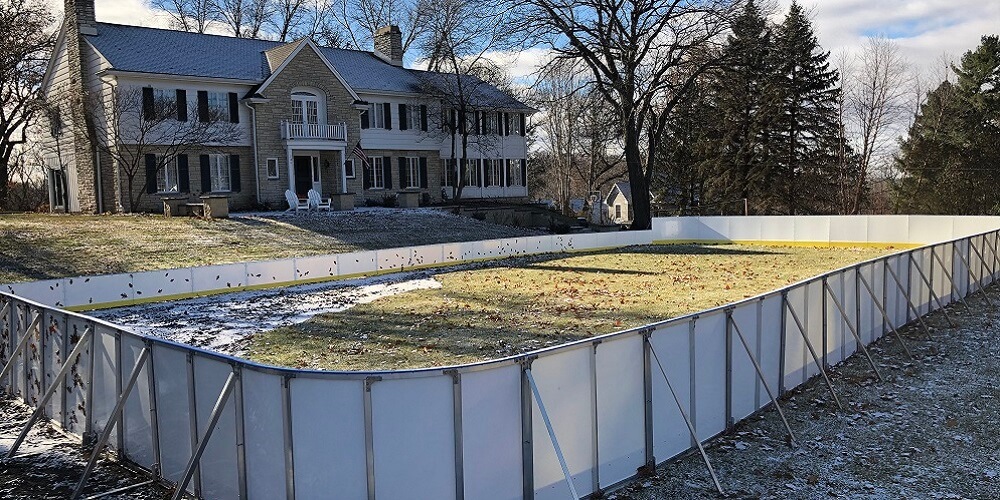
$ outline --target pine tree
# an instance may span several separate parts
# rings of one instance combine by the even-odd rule
[[[743,11],[733,22],[731,34],[724,49],[721,72],[716,88],[717,110],[716,116],[720,118],[721,140],[715,175],[712,179],[713,192],[726,201],[738,202],[745,197],[756,212],[769,212],[772,204],[770,193],[772,170],[767,148],[777,111],[776,80],[778,73],[771,27],[754,1],[750,0],[745,6]]]
[[[1000,157],[996,151],[1000,140],[1000,36],[984,36],[978,48],[963,55],[960,67],[952,67],[958,78],[956,83],[944,82],[929,94],[901,147],[896,163],[902,174],[896,190],[898,211],[910,212],[960,214],[1000,214]]]
[[[797,2],[793,2],[787,15],[777,30],[774,56],[779,69],[777,88],[780,101],[780,112],[777,118],[774,136],[770,142],[777,183],[784,198],[785,212],[790,214],[829,211],[835,183],[833,172],[836,164],[839,132],[837,119],[838,73],[829,63],[829,52],[822,51],[806,13]]]

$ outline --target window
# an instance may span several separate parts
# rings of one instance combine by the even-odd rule
[[[420,163],[420,159],[416,157],[408,157],[406,160],[406,180],[407,184],[404,188],[420,188],[420,180],[421,178],[419,165]]]
[[[266,161],[266,174],[268,179],[275,179],[279,178],[279,162],[277,158],[268,158]]]
[[[157,88],[153,90],[154,103],[156,115],[163,118],[175,116],[177,103],[176,98],[176,90],[169,90]]]
[[[509,159],[511,160],[506,160],[507,165],[508,183],[509,186],[524,186],[523,181],[521,178],[521,170],[518,161],[513,159]]]
[[[48,113],[50,130],[50,135],[53,137],[57,137],[62,133],[63,123],[60,110],[59,105],[55,105],[50,108]]]
[[[453,187],[457,185],[457,163],[455,159],[446,159],[444,162],[444,168],[442,169],[441,184],[444,187]]]
[[[344,163],[345,174],[347,178],[351,179],[356,178],[354,159],[347,159]]]
[[[384,110],[385,104],[381,103],[373,103],[369,105],[369,113],[368,111],[371,127],[384,129],[388,128],[385,122],[385,112]]]
[[[312,92],[298,91],[292,93],[292,123],[299,124],[310,124],[314,125],[320,123],[320,98]]]
[[[52,200],[53,207],[65,207],[65,197],[64,172],[60,169],[49,169],[50,183],[50,187],[52,196]]]
[[[371,189],[384,189],[385,184],[384,182],[383,157],[371,157],[369,163],[368,169],[369,173],[369,178],[371,181]]]
[[[229,121],[230,116],[229,101],[229,97],[228,93],[222,92],[207,92],[209,114],[212,121]]]
[[[162,193],[179,192],[179,178],[176,160],[164,162],[162,155],[156,155],[156,163],[163,166],[157,170],[157,192]]]
[[[482,126],[481,134],[487,134],[492,134],[498,132],[498,125],[497,114],[492,112],[481,112]]]
[[[231,191],[231,175],[228,155],[220,154],[213,154],[209,156],[211,187],[211,192],[226,192]]]
[[[615,218],[617,219],[621,219],[622,215],[622,209],[621,205],[616,204],[615,207]]]
[[[412,105],[407,107],[407,115],[408,129],[413,130],[419,131],[423,128],[422,124],[422,120],[421,105]]]
[[[487,180],[487,186],[502,186],[503,182],[503,170],[504,160],[492,159],[494,160],[485,160],[486,164],[485,164]]]

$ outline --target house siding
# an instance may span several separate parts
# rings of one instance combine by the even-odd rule
[[[436,151],[416,150],[407,150],[365,149],[367,158],[382,157],[391,162],[391,188],[373,188],[363,189],[364,178],[363,167],[360,161],[355,161],[356,175],[354,179],[348,179],[348,190],[356,194],[355,199],[356,204],[360,206],[368,204],[381,204],[385,197],[394,195],[400,191],[413,191],[417,190],[428,195],[432,204],[442,201],[441,188],[442,162]],[[427,157],[427,167],[428,187],[417,189],[413,188],[407,189],[400,185],[398,162],[399,157]]]
[[[238,155],[240,163],[240,191],[228,193],[230,197],[229,204],[231,210],[246,210],[256,206],[252,159],[252,147],[220,147],[196,151],[191,151],[187,153],[189,165],[188,172],[190,189],[187,193],[195,200],[201,195],[206,194],[201,188],[200,154],[215,154]],[[133,182],[133,189],[138,193],[142,193],[139,198],[139,202],[134,211],[139,212],[163,213],[162,193],[150,194],[146,192],[146,180],[145,169],[141,167],[143,160],[139,159],[140,166]],[[129,196],[127,180],[123,175],[123,193],[122,206],[128,209],[129,205]],[[151,148],[144,153],[155,154],[162,152],[156,148]],[[184,193],[170,193],[174,194],[186,194]]]

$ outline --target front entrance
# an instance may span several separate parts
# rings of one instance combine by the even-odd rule
[[[302,198],[306,198],[309,190],[313,188],[314,161],[312,156],[294,156],[294,168],[295,190],[298,197]]]

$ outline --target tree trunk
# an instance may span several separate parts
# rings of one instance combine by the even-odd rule
[[[636,124],[630,123],[625,135],[625,155],[632,196],[633,218],[631,226],[631,230],[645,230],[651,228],[650,195],[647,179],[642,163],[639,141],[639,136]]]

